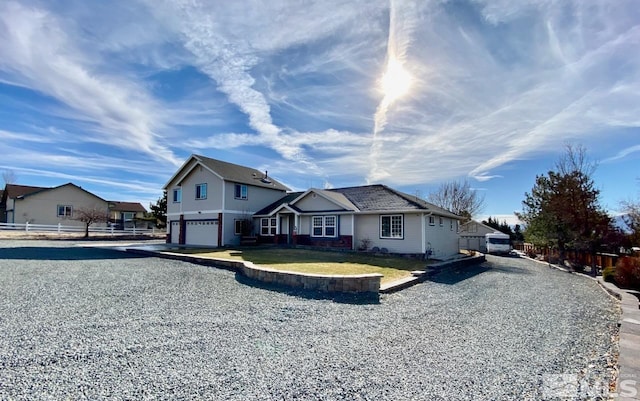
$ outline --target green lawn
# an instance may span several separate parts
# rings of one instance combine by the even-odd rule
[[[260,248],[240,248],[236,249],[190,249],[171,252],[196,254],[200,257],[207,257],[249,261],[261,266],[282,270],[320,274],[335,274],[350,275],[372,273],[379,273],[383,275],[382,282],[390,282],[410,275],[411,270],[424,270],[426,261],[411,259],[395,256],[378,256],[360,253],[321,251],[304,250],[300,249]]]

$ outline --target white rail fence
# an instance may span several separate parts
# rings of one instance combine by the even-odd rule
[[[85,233],[85,226],[72,226],[59,224],[55,225],[48,225],[28,223],[0,223],[0,230],[23,231],[29,233],[46,232],[62,234],[63,233]],[[113,226],[109,227],[89,227],[89,233],[117,236],[126,235],[148,235],[163,234],[165,230],[160,230],[155,228],[151,229],[133,228],[117,229]]]

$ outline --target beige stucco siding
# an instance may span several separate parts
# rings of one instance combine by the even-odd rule
[[[386,248],[390,253],[422,253],[422,237],[421,214],[410,214],[405,213],[403,219],[403,238],[394,239],[380,238],[380,215],[373,214],[371,215],[360,215],[356,216],[356,234],[354,239],[354,243],[357,249],[361,244],[363,239],[368,239],[370,247]]]
[[[232,212],[245,212],[249,217],[256,212],[268,205],[277,201],[286,195],[285,191],[243,184],[247,186],[247,199],[235,199],[235,187],[236,183],[232,182],[225,182],[225,201],[224,210]]]
[[[427,248],[431,248],[432,252],[431,257],[437,259],[446,259],[459,253],[459,236],[457,232],[457,221],[449,218],[443,218],[443,224],[440,226],[439,217],[436,215],[435,224],[433,225],[429,225],[427,216],[425,221],[426,241]]]
[[[180,188],[173,181],[168,188],[168,195],[167,204],[168,214],[172,220],[175,220],[175,215],[184,214],[186,218],[195,218],[194,215],[199,215],[217,213],[222,210],[222,202],[223,198],[222,189],[222,180],[208,170],[200,166],[196,166],[187,176],[182,182]],[[207,195],[206,199],[196,199],[196,185],[207,183]],[[173,189],[181,188],[182,192],[182,202],[173,202]]]
[[[296,207],[306,212],[321,211],[326,211],[345,210],[335,203],[317,194],[313,193],[309,193],[302,199],[295,203]]]
[[[82,226],[85,224],[72,218],[77,215],[77,210],[81,208],[90,209],[103,209],[106,215],[108,212],[108,203],[95,196],[72,185],[67,185],[56,188],[43,191],[26,196],[22,199],[16,200],[13,206],[15,211],[14,218],[14,222],[20,224],[26,223],[50,225],[58,224],[76,226]],[[72,217],[57,217],[58,205],[72,206]],[[95,224],[95,226],[105,225],[104,224]]]

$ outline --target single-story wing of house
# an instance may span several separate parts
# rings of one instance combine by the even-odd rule
[[[383,185],[372,185],[333,189],[312,189],[302,192],[290,192],[286,186],[258,170],[193,154],[178,170],[164,187],[168,194],[167,209],[167,242],[179,244],[219,246],[239,245],[243,236],[256,236],[259,242],[357,250],[363,249],[402,254],[427,254],[434,258],[444,259],[458,253],[458,223],[463,218],[411,195],[406,194]]]
[[[342,248],[357,250],[372,250],[400,254],[429,254],[432,258],[445,259],[458,253],[458,223],[462,218],[446,210],[429,203],[419,198],[396,190],[384,185],[368,185],[333,189],[310,189],[304,192],[291,193],[254,214],[254,224],[261,242],[273,238],[273,242],[321,247]]]

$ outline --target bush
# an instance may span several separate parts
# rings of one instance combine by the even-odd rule
[[[616,268],[612,266],[608,267],[606,267],[602,272],[602,276],[604,281],[608,282],[615,283],[615,278]]]
[[[640,257],[623,257],[616,263],[615,281],[618,286],[628,289],[640,290]]]

